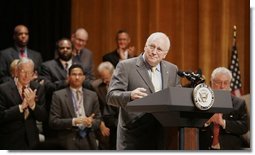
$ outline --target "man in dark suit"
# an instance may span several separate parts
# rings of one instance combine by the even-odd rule
[[[95,130],[97,130],[101,120],[101,114],[100,114],[98,98],[95,92],[82,88],[82,84],[85,79],[84,71],[80,64],[73,64],[69,69],[69,77],[68,75],[69,86],[68,88],[62,89],[54,92],[52,99],[52,103],[50,111],[50,119],[49,123],[52,128],[58,131],[57,133],[58,139],[64,148],[69,149],[81,149],[92,150],[97,149]]]
[[[36,125],[36,121],[42,121],[47,120],[48,114],[44,106],[45,99],[44,98],[44,91],[43,86],[39,84],[34,81],[32,83],[34,71],[34,64],[32,60],[27,58],[21,58],[17,65],[17,78],[12,79],[5,83],[0,85],[0,145],[0,149],[13,150],[17,149],[21,150],[26,149],[34,149],[38,145],[39,141],[39,133]]]
[[[119,30],[116,35],[116,39],[117,49],[116,49],[113,51],[104,55],[103,57],[103,61],[107,61],[111,62],[114,66],[115,68],[119,61],[124,60],[129,58],[134,57],[135,53],[135,49],[134,46],[130,46],[131,40],[131,39],[127,31],[123,30]]]
[[[116,137],[117,133],[118,113],[118,108],[107,104],[106,99],[107,90],[114,71],[114,66],[109,62],[101,62],[97,68],[100,78],[92,82],[92,85],[96,92],[99,98],[100,109],[102,116],[102,125],[100,125],[100,132],[98,132],[99,142],[99,148],[103,150],[116,150]]]
[[[241,135],[248,131],[247,120],[247,111],[245,102],[243,99],[233,96],[232,97],[233,110],[231,112],[223,114],[221,113],[216,113],[205,123],[204,127],[200,129],[199,134],[199,148],[202,150],[214,149],[219,150],[232,150],[241,149],[242,143]],[[231,90],[230,87],[232,76],[231,72],[227,68],[223,67],[219,67],[214,70],[211,75],[211,85],[212,89],[221,90]]]
[[[133,100],[139,99],[156,92],[171,86],[180,86],[179,77],[177,74],[177,66],[169,62],[163,60],[166,56],[170,48],[170,39],[163,33],[157,32],[150,35],[145,44],[144,51],[140,56],[122,61],[119,62],[116,68],[109,86],[107,97],[107,102],[108,104],[120,107],[117,134],[117,149],[120,150],[124,149],[133,150],[148,150],[165,149],[163,130],[162,126],[151,113],[136,113],[127,111],[126,108],[127,103]]]
[[[59,56],[55,59],[47,61],[43,63],[42,64],[40,70],[39,75],[45,79],[45,84],[46,90],[45,95],[46,93],[46,107],[49,112],[51,103],[52,95],[54,91],[62,89],[68,87],[68,79],[67,81],[68,70],[72,64],[72,45],[70,40],[66,38],[61,38],[63,39],[58,40],[56,44],[56,50]],[[57,135],[50,129],[48,125],[48,121],[44,122],[43,123],[43,128],[46,139],[46,141],[51,140],[55,141],[55,137]]]
[[[11,78],[10,71],[10,66],[11,62],[15,59],[23,58],[24,57],[32,59],[35,65],[35,69],[36,71],[43,61],[40,53],[36,51],[29,49],[27,46],[29,39],[29,32],[27,27],[23,25],[17,25],[14,30],[13,38],[14,40],[14,46],[0,51],[0,83],[2,83],[9,80]]]
[[[95,77],[93,71],[93,55],[91,51],[88,49],[84,47],[86,46],[88,39],[88,32],[83,28],[79,28],[75,30],[75,31],[72,35],[71,39],[73,46],[73,62],[76,63],[80,63],[83,67],[85,72],[86,78],[86,80],[90,81],[95,79]]]

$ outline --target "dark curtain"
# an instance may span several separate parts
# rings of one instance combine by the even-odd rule
[[[44,61],[52,59],[54,56],[54,52],[55,44],[57,40],[63,37],[70,38],[71,13],[71,0],[4,0],[0,2],[0,50],[1,50],[13,45],[13,39],[12,39],[14,27],[19,24],[23,24],[27,26],[29,30],[30,36],[29,44],[29,48],[39,51],[42,55]]]

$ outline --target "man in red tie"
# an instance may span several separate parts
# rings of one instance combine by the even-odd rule
[[[21,150],[32,149],[36,148],[39,142],[39,133],[36,125],[36,121],[44,121],[48,118],[48,114],[44,106],[45,101],[44,96],[44,90],[42,85],[38,84],[33,81],[34,69],[34,64],[32,60],[27,58],[23,58],[19,60],[17,66],[17,70],[16,77],[0,85],[0,140],[0,149],[9,150]]]
[[[7,81],[11,79],[10,70],[10,64],[11,64],[13,60],[23,58],[29,58],[33,60],[35,69],[36,71],[41,64],[43,62],[41,54],[38,52],[29,48],[28,49],[29,36],[29,32],[28,28],[24,25],[17,25],[14,29],[13,40],[14,38],[14,45],[1,51],[0,58],[0,84]]]
[[[199,148],[202,150],[212,149],[217,150],[232,150],[241,149],[242,144],[241,135],[248,131],[247,120],[247,111],[245,102],[243,99],[233,96],[232,97],[233,110],[231,112],[222,114],[223,113],[216,113],[207,121],[202,129],[200,129],[199,140]],[[227,68],[223,67],[218,67],[212,72],[211,77],[211,85],[212,89],[219,90],[225,90],[230,91],[230,85],[232,77],[231,72]]]

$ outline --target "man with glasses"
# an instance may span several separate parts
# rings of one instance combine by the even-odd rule
[[[90,81],[95,79],[93,71],[93,53],[87,48],[84,47],[86,46],[88,39],[88,32],[83,28],[79,28],[75,30],[75,31],[72,35],[71,40],[73,47],[72,51],[73,57],[73,62],[81,64],[85,72],[86,78],[86,80]]]
[[[5,83],[0,86],[0,145],[0,149],[7,150],[19,150],[32,149],[36,148],[39,142],[39,133],[36,125],[36,121],[44,121],[48,118],[48,114],[45,108],[44,103],[45,103],[44,92],[43,86],[33,81],[34,77],[34,64],[32,60],[27,58],[21,58],[17,64],[17,68],[16,77]]]
[[[231,96],[232,99],[233,109],[230,113],[224,114],[220,113],[216,113],[205,123],[204,127],[200,129],[199,140],[199,148],[202,150],[206,150],[210,149],[217,150],[232,150],[241,149],[242,143],[241,135],[247,132],[248,128],[247,121],[247,111],[245,102],[243,99],[233,96]],[[232,76],[231,72],[227,68],[223,67],[218,67],[212,72],[211,77],[211,85],[212,89],[219,90],[224,90],[231,91],[230,84],[231,84]]]
[[[163,60],[166,56],[170,48],[170,41],[167,35],[161,32],[157,32],[150,35],[147,40],[142,54],[137,57],[121,61],[117,65],[108,89],[107,98],[107,103],[111,105],[119,107],[119,118],[117,133],[117,149],[120,150],[124,149],[131,150],[148,150],[167,149],[164,143],[165,139],[163,127],[153,115],[149,113],[134,113],[126,111],[126,106],[128,102],[145,97],[148,95],[164,89],[170,87],[180,86],[180,82],[177,73],[177,66],[169,62]]]

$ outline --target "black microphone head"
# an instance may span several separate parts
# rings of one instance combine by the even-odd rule
[[[180,77],[184,77],[183,71],[177,71],[177,73]]]

